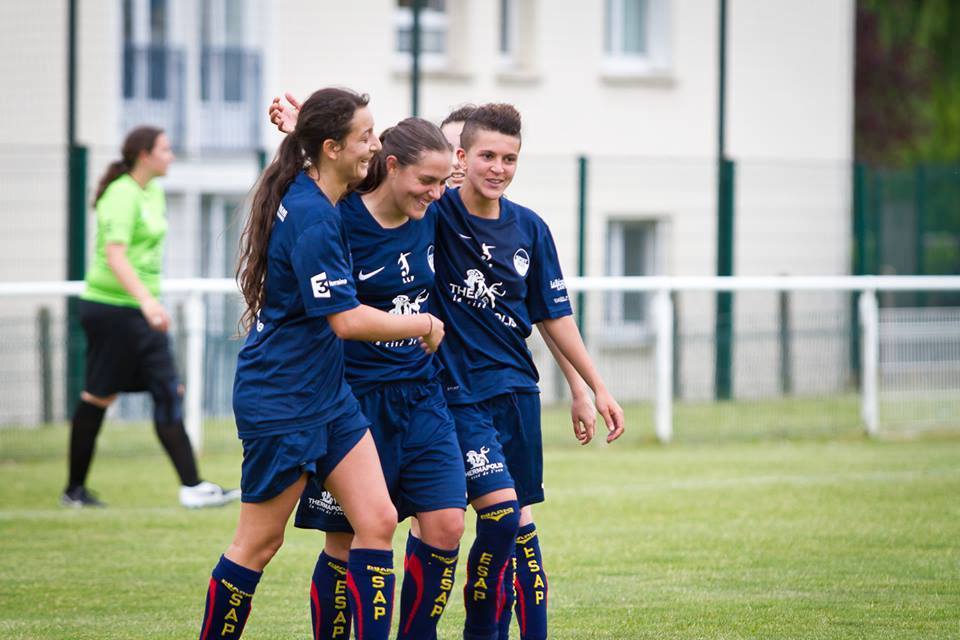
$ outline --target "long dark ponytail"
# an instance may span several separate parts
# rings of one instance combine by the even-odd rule
[[[149,126],[140,126],[130,131],[125,139],[121,151],[121,159],[113,162],[108,166],[99,182],[93,202],[94,207],[111,183],[124,174],[132,170],[141,151],[149,153],[152,151],[157,139],[164,132],[160,128]]]
[[[241,235],[236,277],[245,301],[246,307],[240,321],[241,332],[246,333],[253,324],[266,296],[264,286],[267,269],[267,256],[270,235],[276,214],[285,192],[308,160],[317,163],[325,140],[342,142],[350,131],[351,122],[356,111],[368,104],[369,98],[346,89],[328,88],[314,92],[300,109],[295,130],[282,141],[272,162],[263,172],[255,188],[250,213]]]
[[[369,193],[382,184],[387,174],[386,161],[389,156],[395,156],[400,166],[409,166],[417,163],[425,151],[453,152],[453,148],[446,139],[439,127],[427,120],[415,116],[400,121],[397,125],[385,129],[380,136],[382,148],[372,160],[366,176],[355,190],[361,193]]]

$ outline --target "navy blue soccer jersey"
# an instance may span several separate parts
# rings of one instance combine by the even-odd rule
[[[536,213],[505,198],[500,198],[500,217],[494,220],[472,216],[466,209],[457,190],[448,189],[442,198],[430,207],[437,208],[436,307],[446,325],[445,339],[438,352],[442,365],[445,390],[449,404],[472,404],[509,391],[537,391],[538,373],[526,342],[534,323],[570,315],[572,311],[553,239],[546,224]]]
[[[409,220],[397,228],[383,228],[369,212],[358,193],[353,193],[339,204],[353,259],[353,273],[359,299],[362,303],[392,314],[409,315],[429,312],[434,286],[434,256],[435,212],[429,210],[422,220]],[[429,381],[435,377],[438,367],[433,356],[426,353],[421,349],[417,338],[392,341],[368,342],[348,341],[345,346],[346,376],[355,393],[362,394],[385,383],[406,380]]]
[[[302,170],[287,190],[275,216],[269,241],[264,303],[239,355],[234,387],[233,403],[240,438],[249,438],[319,427],[357,408],[357,402],[344,378],[344,343],[334,334],[325,317],[358,306],[352,273],[350,253],[340,214],[310,178]]]

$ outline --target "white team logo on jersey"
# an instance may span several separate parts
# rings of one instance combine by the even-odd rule
[[[321,494],[319,498],[309,498],[308,503],[309,507],[329,515],[344,515],[343,509],[329,491],[324,490]]]
[[[429,297],[429,293],[423,289],[412,302],[408,295],[402,294],[395,297],[392,301],[395,307],[387,313],[397,315],[412,315],[419,314],[421,306]]]
[[[495,309],[497,296],[503,297],[505,293],[502,287],[502,282],[497,282],[488,286],[485,281],[485,275],[477,269],[469,269],[464,280],[464,286],[454,284],[450,284],[452,295],[457,302],[465,298],[471,301],[469,305],[479,308],[485,308],[489,306]]]
[[[489,448],[484,446],[479,451],[471,450],[467,452],[466,457],[468,462],[471,466],[473,468],[481,467],[489,464],[489,460],[487,455],[489,452]]]
[[[288,212],[282,204],[280,204],[277,212],[277,216],[282,223],[287,216]]]
[[[466,478],[472,479],[489,475],[493,473],[502,472],[504,469],[504,462],[497,462],[491,463],[487,454],[491,451],[488,447],[482,446],[479,451],[475,450],[469,450],[465,455],[466,461],[470,465],[470,469],[466,473]]]
[[[481,247],[483,255],[483,259],[488,263],[492,263],[493,257],[490,250],[497,247],[494,245],[487,245],[486,243],[482,243]]]
[[[430,244],[427,250],[427,259],[428,265],[431,271],[431,272],[435,272],[434,261],[434,245]]]
[[[513,263],[516,270],[522,277],[526,277],[530,264],[530,258],[527,252],[523,248],[519,248],[513,257]]]
[[[411,252],[402,252],[399,256],[397,263],[401,268],[401,277],[403,283],[408,283],[414,280],[415,276],[410,275],[411,270],[407,259],[411,254]]]

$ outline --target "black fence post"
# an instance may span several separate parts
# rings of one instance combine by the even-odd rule
[[[789,395],[793,393],[792,376],[792,359],[791,346],[790,295],[788,291],[781,290],[778,294],[779,300],[778,310],[779,314],[779,370],[780,390],[783,395]]]
[[[39,358],[41,397],[41,412],[43,424],[48,425],[53,422],[53,392],[52,369],[51,320],[51,313],[49,307],[42,307],[38,310],[37,319]]]
[[[733,378],[733,344],[734,338],[733,293],[729,291],[720,291],[716,296],[715,339],[715,399],[726,400],[732,398]],[[734,250],[734,205],[735,163],[728,159],[721,159],[718,166],[719,174],[717,249],[717,276],[733,276]]]

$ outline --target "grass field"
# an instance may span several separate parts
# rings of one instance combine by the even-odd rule
[[[536,509],[551,587],[551,637],[556,639],[709,638],[958,638],[960,627],[960,439],[946,436],[899,442],[869,442],[853,434],[825,440],[762,440],[656,446],[637,436],[616,445],[576,448],[565,433],[550,431],[546,456],[548,502]],[[112,426],[106,430],[90,483],[111,506],[103,511],[65,511],[56,505],[66,469],[61,456],[7,458],[0,463],[0,639],[196,638],[207,577],[236,523],[237,506],[193,513],[176,506],[174,474],[147,429]],[[284,547],[261,581],[246,639],[309,638],[308,580],[322,538],[291,527]],[[224,444],[201,459],[204,476],[229,484],[238,483],[239,451]],[[441,624],[441,639],[459,639],[462,622],[462,561],[455,596]],[[63,427],[45,430],[38,438],[62,444],[67,435]],[[398,553],[407,529],[402,524],[397,542]]]

